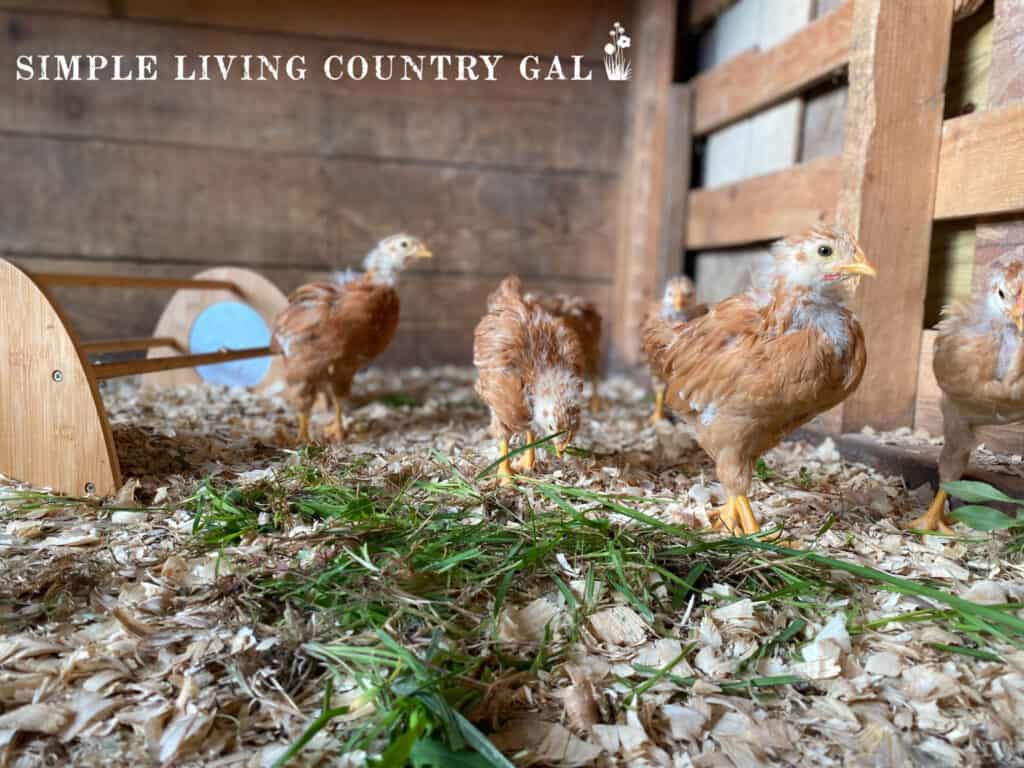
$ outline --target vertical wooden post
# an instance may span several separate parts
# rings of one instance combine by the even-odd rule
[[[913,418],[945,91],[953,13],[951,0],[911,2],[904,0],[855,0],[849,71],[850,86],[842,184],[837,219],[858,237],[869,259],[878,266],[879,278],[862,280],[856,307],[867,341],[867,369],[859,389],[825,421],[831,430],[856,431],[867,425],[882,429],[911,425]]]
[[[992,43],[988,109],[996,109],[1024,99],[1024,0],[997,0],[994,9],[994,26]],[[1009,250],[1024,244],[1024,218],[1015,218],[992,223],[985,223],[977,226],[976,233],[973,283],[976,288],[982,283],[987,266]]]
[[[612,326],[612,356],[615,365],[632,365],[640,360],[639,329],[646,306],[653,299],[656,289],[659,236],[662,227],[663,201],[665,177],[664,161],[669,109],[669,91],[674,67],[677,2],[673,0],[637,0],[633,19],[632,82],[628,106],[627,125],[620,202],[620,232],[617,250]]]
[[[681,256],[684,250],[688,196],[691,178],[692,134],[691,129],[691,88],[685,84],[671,84],[669,88],[668,110],[664,167],[664,184],[655,278],[655,290],[659,289],[670,275],[678,274],[681,267]]]

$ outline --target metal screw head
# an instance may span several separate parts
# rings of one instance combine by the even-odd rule
[[[91,495],[95,493],[96,488],[94,482],[86,482],[84,488],[86,494]]]
[[[64,375],[61,370],[57,369],[52,372],[51,376],[53,381],[59,383],[63,381]]]

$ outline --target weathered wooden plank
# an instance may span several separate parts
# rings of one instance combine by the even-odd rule
[[[689,248],[716,248],[762,241],[784,236],[813,224],[830,221],[834,215],[840,175],[840,157],[830,157],[798,165],[785,170],[717,188],[692,190],[689,194],[686,242]]]
[[[59,13],[82,15],[109,16],[111,12],[111,0],[0,0],[0,9],[27,10],[40,12]]]
[[[246,0],[220,0],[214,3],[185,0],[121,0],[122,12],[128,17],[306,35],[347,40],[383,40],[446,51],[454,49],[549,55],[587,54],[598,59],[613,21],[628,22],[628,0],[565,0],[554,5],[546,0],[521,0],[515,3],[483,3],[461,0],[425,3],[420,0],[392,0],[383,14],[379,3],[368,0],[350,0],[342,4],[332,0],[304,0],[288,3]]]
[[[71,141],[11,136],[0,142],[0,178],[4,179],[3,203],[0,207],[0,250],[15,257],[50,254],[98,259],[239,264],[256,268],[281,265],[325,269],[355,265],[380,237],[406,229],[425,237],[436,254],[429,270],[479,272],[480,266],[535,275],[609,277],[613,270],[612,240],[617,186],[612,182],[571,174],[439,168],[431,165],[222,152],[215,150]]]
[[[452,164],[476,164],[616,173],[622,136],[624,91],[597,74],[592,82],[560,84],[523,83],[517,75],[491,83],[367,81],[327,83],[317,67],[330,50],[322,41],[279,35],[268,41],[265,35],[152,24],[43,15],[0,13],[0,28],[17,28],[12,44],[0,47],[0,71],[14,71],[16,57],[25,54],[62,54],[84,50],[132,56],[142,50],[159,58],[159,80],[101,85],[89,82],[17,81],[12,77],[0,78],[0,131],[279,152],[421,160]],[[175,82],[174,55],[191,55],[212,50],[227,54],[304,55],[308,80],[272,82]]]
[[[953,14],[951,0],[909,4],[899,0],[855,0],[849,74],[850,84],[847,132],[837,219],[857,236],[866,254],[878,267],[879,279],[861,281],[856,308],[867,338],[868,364],[860,388],[841,406],[840,431],[856,431],[866,425],[885,429],[911,424],[913,420],[930,241],[941,136],[946,71]]]
[[[948,120],[943,126],[934,215],[938,220],[977,216],[1024,212],[1024,102]]]
[[[667,277],[680,272],[685,245],[684,238],[687,202],[691,177],[690,167],[692,151],[691,118],[691,93],[689,87],[683,84],[672,84],[670,88],[664,163],[665,178],[661,217],[663,223],[659,235],[658,256],[656,272],[656,285],[663,285]]]
[[[703,135],[763,108],[783,100],[824,79],[844,65],[848,60],[852,13],[852,0],[835,11],[805,27],[780,44],[765,51],[751,50],[712,70],[700,74],[691,81],[694,92],[694,135]]]
[[[664,224],[662,220],[665,178],[664,160],[669,110],[669,86],[673,79],[677,4],[672,0],[639,0],[634,13],[635,38],[644,42],[633,58],[633,81],[630,92],[629,123],[620,200],[620,227],[615,277],[615,308],[612,320],[612,355],[616,364],[633,364],[641,359],[639,331],[644,314],[657,289],[657,267],[659,256],[659,234]]]
[[[1024,0],[999,0],[995,3],[992,43],[989,92],[990,109],[1020,109],[1024,104],[1024,6]],[[975,286],[979,286],[984,279],[985,267],[1011,249],[1024,244],[1024,215],[1002,217],[997,223],[986,222],[977,227],[974,278]],[[1020,131],[1024,131],[1024,124],[1017,122],[1017,134],[1012,140],[1015,146],[1021,147]],[[1022,158],[1018,157],[1012,165],[1019,179]],[[1002,178],[995,182],[1004,189]],[[1014,196],[1013,190],[1006,190],[1007,196]],[[992,147],[992,151],[999,151],[999,147]],[[997,162],[1006,162],[1006,157]]]
[[[925,331],[922,340],[918,379],[917,398],[914,417],[914,428],[925,430],[935,436],[943,436],[943,420],[940,409],[941,392],[932,368],[934,344],[936,335],[935,331]],[[989,450],[1019,454],[1024,453],[1024,429],[1018,425],[987,427],[978,431]]]

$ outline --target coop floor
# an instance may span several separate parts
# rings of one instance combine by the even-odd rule
[[[577,454],[560,463],[542,451],[537,474],[505,490],[479,474],[496,456],[468,370],[363,375],[352,403],[353,434],[345,446],[294,450],[280,447],[293,418],[279,401],[211,388],[150,394],[128,383],[104,391],[127,484],[115,501],[98,505],[6,489],[0,502],[0,763],[7,765],[271,765],[298,752],[294,765],[356,765],[387,748],[384,765],[502,765],[494,744],[516,761],[544,765],[966,765],[1023,764],[1024,659],[1014,606],[1024,595],[1021,567],[1000,537],[962,529],[958,538],[916,537],[899,527],[924,509],[929,492],[840,459],[832,445],[786,444],[766,455],[751,497],[764,526],[785,525],[784,548],[700,532],[721,492],[709,461],[681,426],[646,427],[647,393],[623,379],[605,383],[610,408],[580,431]]]

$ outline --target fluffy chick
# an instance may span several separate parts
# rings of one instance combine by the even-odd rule
[[[939,476],[942,483],[959,480],[966,470],[972,450],[979,444],[977,428],[988,425],[1000,425],[1024,421],[1024,355],[1021,350],[1024,333],[1024,248],[1019,248],[990,264],[984,284],[965,302],[957,302],[943,308],[943,319],[938,326],[932,367],[942,392],[941,405],[944,427],[944,443],[939,460]],[[910,528],[951,533],[945,514],[947,494],[940,488],[926,514],[910,523]]]
[[[498,469],[501,485],[511,483],[512,468],[508,460],[509,441],[516,434],[525,433],[527,445],[534,443],[538,432],[542,435],[565,432],[556,447],[560,456],[570,443],[579,425],[583,373],[585,369],[584,353],[577,335],[563,322],[535,304],[527,304],[522,297],[520,279],[516,276],[508,276],[488,299],[487,312],[476,327],[474,337],[474,362],[479,374],[476,390],[491,412],[490,434],[498,440],[502,461]],[[516,469],[531,470],[535,461],[535,451],[530,447]]]
[[[853,236],[838,227],[817,226],[773,245],[774,266],[767,276],[771,287],[756,285],[748,292],[717,303],[708,314],[683,325],[664,325],[650,342],[664,349],[654,362],[667,384],[665,403],[692,425],[699,443],[716,462],[717,474],[727,493],[727,503],[715,513],[720,524],[735,533],[753,533],[760,530],[747,496],[756,459],[794,429],[844,400],[859,385],[865,365],[865,348],[861,326],[845,304],[851,292],[846,281],[861,275],[876,275]]]
[[[287,383],[292,391],[299,415],[299,442],[309,442],[309,417],[318,395],[322,392],[334,409],[334,421],[325,434],[330,439],[342,440],[346,433],[343,411],[343,400],[349,395],[354,374],[386,349],[399,325],[399,298],[394,286],[398,274],[413,260],[431,257],[431,253],[418,238],[405,234],[397,234],[381,240],[364,260],[364,274],[342,274],[337,282],[316,282],[301,286],[289,296],[289,304],[274,321],[272,346],[284,356]]]
[[[684,324],[707,313],[707,305],[695,303],[696,289],[694,283],[688,276],[680,275],[671,278],[667,281],[661,301],[652,305],[641,326],[642,346],[650,368],[655,396],[655,407],[649,421],[653,425],[664,419],[664,409],[665,381],[658,362],[665,358],[661,341],[674,338],[675,332],[671,327]]]
[[[561,293],[546,295],[527,293],[523,299],[528,303],[535,303],[552,315],[562,320],[578,338],[584,355],[584,375],[591,383],[591,399],[590,404],[592,412],[600,412],[603,407],[599,391],[601,363],[601,348],[602,318],[594,303],[579,297]]]

